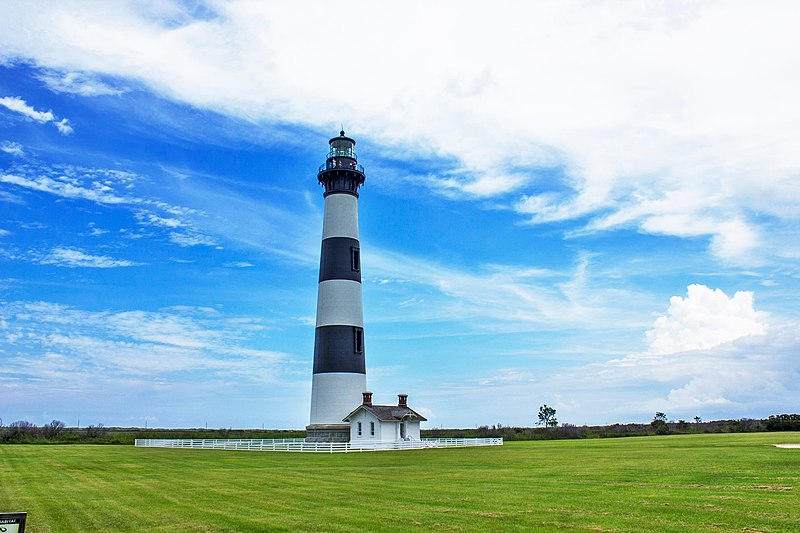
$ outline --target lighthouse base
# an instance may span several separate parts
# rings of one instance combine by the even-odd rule
[[[350,442],[350,425],[346,424],[313,424],[306,427],[307,435],[305,439],[306,442]]]

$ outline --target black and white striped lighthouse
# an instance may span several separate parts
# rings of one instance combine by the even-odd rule
[[[349,426],[342,421],[354,408],[362,403],[362,393],[367,390],[362,305],[360,248],[358,226],[358,190],[365,180],[364,168],[358,164],[354,148],[355,142],[341,131],[339,136],[329,140],[330,147],[325,164],[319,168],[318,179],[324,190],[324,211],[316,320],[310,423],[307,429],[307,441],[349,441]]]

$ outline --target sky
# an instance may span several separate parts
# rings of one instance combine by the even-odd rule
[[[443,2],[81,1],[0,1],[0,420],[159,427],[301,428],[308,424],[323,197],[315,175],[340,127],[353,139],[367,178],[359,199],[367,379],[376,403],[393,403],[401,392],[432,428],[535,424],[541,404],[553,406],[560,424],[648,422],[658,410],[674,420],[759,418],[800,410],[800,35],[796,30],[800,4],[793,1],[592,2],[570,1],[504,2],[488,10],[485,3]]]

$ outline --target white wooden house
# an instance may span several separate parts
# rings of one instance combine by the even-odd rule
[[[372,392],[363,392],[363,403],[342,420],[350,423],[350,442],[355,445],[369,445],[370,443],[391,442],[420,439],[420,422],[427,419],[407,406],[407,394],[398,394],[398,405],[372,405]]]

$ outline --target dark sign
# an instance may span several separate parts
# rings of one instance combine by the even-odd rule
[[[0,513],[0,533],[24,533],[27,513]]]

